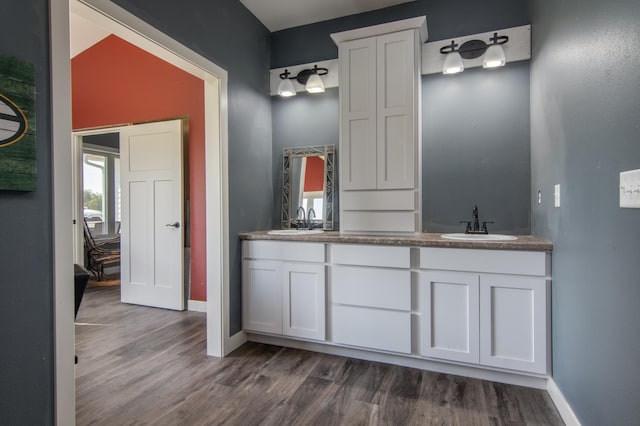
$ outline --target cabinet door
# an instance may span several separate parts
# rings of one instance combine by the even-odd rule
[[[480,350],[480,362],[484,365],[543,374],[547,373],[546,331],[547,327],[546,298],[546,289],[547,283],[545,277],[530,277],[486,274],[481,276],[480,305],[480,333],[481,337]]]
[[[341,167],[340,184],[343,190],[368,189],[376,189],[376,158],[377,154],[376,135],[376,49],[375,38],[370,38],[344,42],[339,46],[340,68],[340,81],[341,127],[340,161]]]
[[[377,189],[413,189],[416,185],[415,170],[416,172],[418,133],[416,127],[417,95],[417,76],[416,31],[410,30],[377,37]]]
[[[243,279],[242,283],[243,303],[243,326],[244,330],[281,334],[283,330],[282,311],[282,263],[277,261],[253,260],[244,260],[243,265]]]
[[[369,308],[360,306],[332,305],[332,337],[334,342],[369,349],[388,351],[409,354],[411,353],[411,312]]]
[[[282,267],[284,276],[282,297],[283,307],[283,334],[298,337],[321,340],[325,340],[325,268],[323,264],[306,264],[284,263]]]
[[[421,338],[421,355],[425,356],[472,363],[479,363],[479,275],[471,273],[430,271],[421,273],[420,280]]]

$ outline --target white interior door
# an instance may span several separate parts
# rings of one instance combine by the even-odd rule
[[[121,302],[179,310],[184,310],[183,267],[183,220],[182,131],[181,120],[175,120],[130,126],[122,129],[120,137],[121,151],[122,230],[121,241]]]

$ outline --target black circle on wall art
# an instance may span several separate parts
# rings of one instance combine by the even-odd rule
[[[19,141],[26,134],[28,127],[26,116],[18,106],[7,97],[0,93],[0,148],[10,145]]]

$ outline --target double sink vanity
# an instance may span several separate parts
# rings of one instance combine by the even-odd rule
[[[530,236],[518,236],[515,240],[495,241],[470,241],[446,239],[440,234],[425,233],[405,236],[347,234],[334,231],[310,234],[287,235],[258,232],[240,234],[243,241],[243,326],[250,340],[308,349],[529,386],[543,388],[550,373],[549,348],[550,304],[550,243]]]
[[[336,169],[334,145],[284,149],[281,230],[242,233],[242,302],[243,328],[250,340],[540,388],[545,388],[550,372],[550,243],[531,236],[512,236],[487,233],[486,222],[480,227],[476,208],[464,234],[422,233],[421,74],[420,45],[426,41],[426,19],[422,17],[333,34],[339,53],[340,81],[340,111],[339,174]],[[317,162],[325,164],[321,176],[311,176]],[[299,217],[300,211],[315,212]]]

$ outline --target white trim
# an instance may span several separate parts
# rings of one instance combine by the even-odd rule
[[[124,126],[114,126],[104,128],[72,131],[72,211],[74,223],[73,226],[73,251],[74,263],[84,264],[84,243],[83,214],[83,150],[83,137],[85,136],[119,132]]]
[[[70,62],[69,57],[69,9],[68,0],[51,0],[49,9],[50,27],[51,82],[51,116],[52,164],[53,256],[54,273],[53,282],[55,332],[54,337],[54,355],[55,369],[54,374],[55,422],[59,425],[75,425],[74,319],[73,250],[72,201],[71,106]]]
[[[207,313],[207,301],[189,300],[187,302],[187,311]]]
[[[101,23],[106,19],[118,23],[130,31],[121,34],[124,39],[138,46],[143,46],[161,59],[166,60],[204,80],[205,89],[205,130],[206,204],[207,298],[207,355],[224,356],[226,343],[228,339],[229,317],[227,313],[228,305],[229,268],[228,255],[229,240],[228,231],[228,116],[227,97],[228,75],[225,70],[108,0],[79,0],[74,2],[78,5],[84,4],[103,17]],[[211,101],[213,95],[219,102]],[[82,8],[74,8],[74,12]]]
[[[74,353],[72,265],[73,261],[72,226],[71,125],[71,82],[69,40],[69,5],[76,14],[82,6],[98,14],[94,17],[116,22],[130,30],[122,38],[134,44],[147,42],[155,55],[164,60],[172,59],[177,67],[190,67],[190,73],[203,79],[205,85],[205,133],[207,206],[207,293],[210,299],[207,303],[207,355],[223,356],[236,340],[228,336],[229,323],[228,306],[221,305],[224,300],[228,304],[229,283],[228,178],[228,98],[227,94],[228,76],[225,70],[169,37],[107,0],[51,0],[50,13],[51,22],[52,112],[54,191],[53,195],[55,256],[54,260],[55,330],[56,367],[55,374],[56,424],[72,426],[75,422],[75,384],[73,358]],[[219,104],[206,98],[212,94],[219,95]],[[206,108],[214,104],[216,108],[213,113]],[[211,193],[219,195],[214,200]]]
[[[247,333],[242,331],[237,333],[232,336],[230,336],[226,343],[225,348],[225,355],[227,355],[242,345],[247,342]]]
[[[370,37],[412,29],[416,29],[419,30],[421,43],[424,43],[428,38],[428,34],[426,20],[426,15],[412,18],[366,27],[330,34],[330,36],[336,45],[346,41]]]
[[[547,384],[547,390],[551,398],[559,412],[563,420],[567,426],[577,426],[581,425],[578,419],[570,405],[555,382],[551,377]]]
[[[397,355],[392,353],[379,352],[341,345],[330,342],[315,342],[299,339],[293,339],[285,337],[248,333],[246,337],[249,341],[293,348],[328,354],[396,365],[410,368],[414,368],[446,374],[458,375],[466,377],[528,387],[543,390],[547,389],[547,377],[536,376],[489,369],[422,358],[418,356]]]

